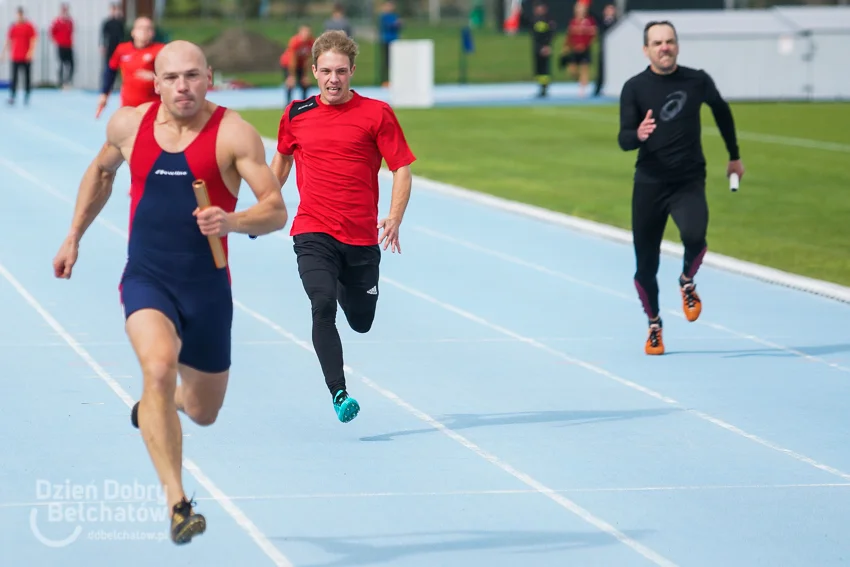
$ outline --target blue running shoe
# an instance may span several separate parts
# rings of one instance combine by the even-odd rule
[[[338,417],[341,422],[346,423],[354,419],[358,414],[360,410],[360,407],[357,401],[349,396],[345,390],[340,390],[335,394],[333,403]]]

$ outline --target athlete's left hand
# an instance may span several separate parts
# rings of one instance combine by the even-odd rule
[[[393,218],[386,218],[381,220],[377,226],[378,229],[383,229],[379,243],[383,244],[383,250],[387,250],[387,247],[390,246],[391,251],[401,253],[401,250],[399,240],[399,233],[400,221]]]
[[[225,237],[231,230],[228,213],[218,207],[211,206],[203,209],[196,208],[193,214],[197,219],[198,225],[203,235],[210,236]]]
[[[727,168],[727,177],[729,177],[732,173],[736,173],[741,180],[744,175],[745,169],[741,160],[738,160],[734,160],[729,162]]]

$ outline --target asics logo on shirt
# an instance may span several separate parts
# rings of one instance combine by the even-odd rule
[[[661,110],[660,117],[662,121],[670,121],[678,115],[684,107],[687,100],[687,92],[679,90],[681,91],[676,91],[667,96],[667,100]]]

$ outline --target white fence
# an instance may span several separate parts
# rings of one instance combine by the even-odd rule
[[[850,7],[836,6],[832,7],[780,7],[763,10],[629,12],[607,35],[605,41],[605,77],[604,94],[618,97],[624,83],[632,76],[642,71],[649,63],[643,53],[643,30],[646,23],[653,20],[670,20],[677,29],[680,45],[679,63],[685,66],[704,69],[712,76],[724,97],[731,100],[850,100],[850,73],[846,72],[850,55]]]

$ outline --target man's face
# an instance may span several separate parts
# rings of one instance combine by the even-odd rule
[[[196,114],[203,108],[206,94],[212,82],[211,71],[206,64],[202,55],[190,50],[180,50],[168,54],[164,57],[158,58],[155,83],[156,92],[160,94],[163,104],[172,115],[179,118],[190,118]]]
[[[676,65],[679,48],[674,30],[669,25],[655,25],[648,30],[647,35],[647,44],[644,48],[644,52],[650,61],[651,65],[657,70],[663,72],[668,72],[673,70]]]
[[[137,47],[144,47],[148,45],[152,42],[154,35],[154,30],[152,21],[144,16],[136,20],[131,31],[131,35]]]
[[[324,53],[317,58],[317,63],[313,67],[313,73],[318,83],[323,101],[329,104],[336,104],[347,101],[350,89],[350,84],[355,68],[351,63],[348,56],[334,51]]]

